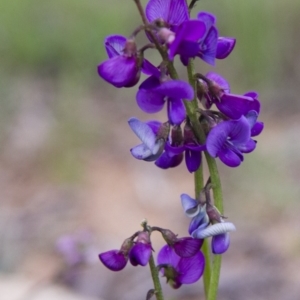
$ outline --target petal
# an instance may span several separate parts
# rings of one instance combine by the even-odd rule
[[[148,149],[152,151],[152,150],[156,145],[156,137],[150,126],[140,121],[136,118],[132,118],[128,120],[129,125],[133,131],[145,145]]]
[[[127,258],[125,257],[123,253],[118,250],[111,250],[100,254],[99,253],[99,258],[102,263],[109,269],[113,271],[118,271],[123,270],[127,263]]]
[[[217,43],[216,59],[224,59],[231,53],[235,46],[236,40],[235,38],[227,37],[219,37]]]
[[[146,123],[151,129],[154,133],[156,135],[157,135],[159,130],[162,125],[162,123],[158,121],[154,120],[150,120],[152,121],[147,121]]]
[[[209,64],[213,66],[214,67],[217,48],[218,30],[213,26],[210,30],[207,36],[200,46],[200,52],[198,56],[203,60]]]
[[[119,88],[131,84],[132,82],[136,83],[136,78],[139,72],[137,66],[137,62],[135,57],[126,57],[122,55],[120,56],[116,56],[112,58],[105,61],[98,66],[98,72],[99,76],[103,78],[106,81]]]
[[[181,198],[181,203],[185,213],[188,217],[192,218],[199,214],[200,210],[200,208],[199,204],[196,200],[192,198],[188,195],[187,194],[183,194],[179,197]]]
[[[232,94],[228,94],[224,93],[221,98],[221,101],[216,103],[217,108],[224,114],[230,118],[235,119],[239,119],[242,115],[246,115],[249,111],[254,110],[258,112],[259,112],[259,104],[258,100],[256,100],[248,96],[236,95]]]
[[[169,12],[168,19],[166,20],[169,24],[174,25],[179,25],[183,22],[189,20],[189,13],[188,9],[187,2],[186,0],[173,0],[169,1],[170,5],[169,8]],[[160,1],[167,2],[166,0],[162,0]]]
[[[197,253],[197,254],[191,257],[187,258],[181,258],[181,259],[176,269],[179,273],[177,280],[178,281],[183,284],[190,284],[195,282],[200,279],[203,273],[205,265],[205,260],[204,256],[201,251]]]
[[[251,129],[255,124],[257,120],[258,116],[258,113],[256,111],[252,110],[248,112],[245,117],[246,117],[247,120],[250,126]]]
[[[106,51],[109,57],[110,58],[124,54],[123,53],[124,47],[126,43],[127,38],[125,36],[119,35],[112,35],[105,38],[105,42],[104,43]]]
[[[200,249],[203,243],[203,240],[199,239],[195,239],[191,237],[185,237],[187,238],[182,238],[178,239],[176,243],[173,246],[175,253],[181,257],[190,257],[195,255]]]
[[[197,171],[200,166],[201,162],[201,154],[199,151],[195,151],[187,149],[186,148],[185,155],[185,159],[187,168],[190,173]]]
[[[180,260],[180,258],[175,252],[172,247],[168,246],[170,245],[166,245],[162,247],[158,254],[157,259],[157,263],[158,265],[165,264],[169,264],[175,267],[176,267]]]
[[[185,147],[183,146],[172,146],[168,141],[165,146],[165,149],[168,154],[170,157],[173,156],[181,154],[185,151]]]
[[[200,211],[200,213],[193,218],[190,223],[188,231],[191,236],[195,238],[197,238],[197,231],[201,231],[208,226],[209,222],[209,218],[204,208],[203,207]]]
[[[200,20],[205,23],[205,24],[207,31],[208,32],[210,28],[214,25],[216,21],[216,17],[212,14],[207,12],[201,11],[203,12],[199,12],[197,16],[197,19]]]
[[[152,156],[152,153],[150,149],[145,146],[145,144],[140,144],[140,145],[133,147],[130,151],[133,157],[140,160],[145,160],[147,158]]]
[[[189,100],[192,100],[194,96],[194,91],[192,87],[186,82],[181,80],[170,80],[165,82],[164,82],[154,89],[155,91],[156,92],[161,94],[162,95],[173,98]]]
[[[165,152],[156,160],[155,165],[163,169],[165,169],[172,168],[177,166],[181,163],[183,159],[183,155],[177,155],[170,157],[167,152]]]
[[[148,264],[152,251],[151,246],[150,244],[140,243],[136,243],[131,249],[129,253],[129,257],[130,261],[133,266],[142,265],[140,266],[145,266]]]
[[[170,46],[169,51],[169,60],[173,60],[174,56],[178,53],[179,48],[182,41],[193,41],[195,42],[201,39],[205,33],[206,28],[204,23],[202,21],[194,20],[184,21],[177,29],[175,39]]]
[[[160,85],[159,81],[156,77],[152,76],[151,76],[143,82],[140,86],[136,96],[137,103],[138,105],[144,112],[149,113],[155,113],[159,111],[163,108],[165,102],[164,100],[164,96],[155,91],[155,88]]]
[[[146,59],[144,59],[142,65],[142,72],[147,75],[153,75],[158,78],[159,78],[161,73],[160,70],[151,63]]]
[[[217,223],[210,226],[202,230],[197,232],[197,234],[192,235],[196,238],[204,239],[205,238],[217,235],[226,233],[227,232],[235,231],[236,229],[235,225],[233,223],[229,222],[224,222],[220,223]]]
[[[252,139],[251,138],[248,142],[242,145],[239,145],[238,148],[242,153],[249,153],[253,151],[256,147],[256,142]]]
[[[264,127],[264,123],[262,122],[258,122],[252,127],[251,131],[251,135],[252,137],[255,136],[259,135],[262,131]]]
[[[248,120],[243,115],[239,120],[235,120],[227,121],[230,123],[229,126],[228,136],[230,137],[230,141],[235,145],[243,144],[247,142],[250,138],[250,126]]]
[[[185,120],[186,116],[185,106],[184,105],[181,99],[175,98],[168,98],[168,107],[167,105],[168,111],[168,118],[171,124],[174,125],[179,125]]]
[[[211,243],[212,252],[215,254],[222,254],[228,250],[230,244],[230,240],[229,235],[230,234],[226,233],[224,234],[213,236]]]
[[[209,79],[213,81],[219,85],[223,90],[224,92],[229,93],[230,91],[230,86],[229,84],[223,77],[216,73],[212,72],[208,72],[205,76]]]
[[[144,159],[146,161],[154,161],[158,159],[161,155],[163,153],[165,142],[163,139],[160,139],[156,141],[155,145],[151,151],[152,153],[152,155]]]
[[[169,13],[169,9],[171,0],[149,0],[149,1],[145,9],[146,16],[150,23],[160,18],[166,21],[167,21]]]
[[[225,164],[230,167],[236,167],[240,165],[243,160],[243,157],[242,157],[235,152],[230,149],[226,148],[219,153],[219,157],[221,161]]]

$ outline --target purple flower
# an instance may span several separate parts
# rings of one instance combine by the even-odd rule
[[[215,126],[209,133],[206,141],[206,145],[208,153],[213,157],[219,157],[222,162],[227,165],[231,167],[238,167],[243,160],[243,156],[242,152],[245,152],[251,148],[254,144],[249,145],[250,135],[250,126],[248,120],[243,115],[240,119],[236,120],[224,121]]]
[[[203,239],[208,237],[212,237],[211,245],[212,251],[215,254],[221,254],[227,251],[229,247],[230,243],[229,233],[227,232],[235,231],[236,229],[233,223],[227,222],[220,222],[222,223],[217,223],[203,229],[204,228],[199,228],[192,233],[193,238],[198,238]]]
[[[137,146],[136,146],[130,150],[132,155],[137,159],[148,161],[154,161],[160,156],[163,151],[165,143],[169,133],[169,124],[167,123],[162,124],[156,121],[152,121],[147,123],[143,123],[136,118],[132,118],[128,120],[129,125],[134,132],[140,139],[143,143]]]
[[[177,235],[176,235],[171,231],[167,229],[162,229],[161,232],[164,238],[168,245],[174,249],[175,253],[181,257],[190,257],[195,255],[200,249],[203,243],[203,240],[197,239],[195,239],[191,237],[187,237],[177,238]]]
[[[186,0],[150,0],[145,8],[145,12],[148,19],[150,23],[151,23],[157,20],[163,20],[166,24],[168,26],[173,30],[179,25],[183,22],[189,20],[189,13]]]
[[[102,253],[99,254],[99,258],[102,263],[109,269],[113,271],[119,271],[125,268],[126,265],[128,260],[128,254],[133,245],[133,242],[131,238],[127,238],[123,243],[120,250],[112,250]]]
[[[189,124],[185,123],[184,134],[183,138],[180,126],[175,126],[172,128],[171,141],[167,141],[165,148],[165,152],[161,156],[155,163],[159,167],[163,169],[167,169],[173,167],[178,166],[181,162],[183,158],[183,152],[185,152],[185,159],[187,168],[190,173],[195,172],[199,167],[201,163],[201,151],[204,151],[206,149],[206,145],[199,145]]]
[[[131,87],[135,85],[138,81],[140,77],[140,72],[142,60],[138,58],[136,46],[134,39],[126,39],[125,37],[118,35],[114,35],[106,38],[105,41],[105,46],[109,59],[105,61],[98,66],[98,70],[99,76],[116,87],[120,88],[123,87]]]
[[[160,269],[163,274],[167,279],[167,281],[174,289],[179,288],[183,284],[190,284],[195,282],[200,279],[203,273],[205,264],[205,260],[203,254],[199,251],[193,256],[187,258],[183,258],[177,255],[173,249],[169,246],[165,245],[158,253],[157,261]]]
[[[137,240],[135,244],[131,249],[129,253],[129,257],[130,261],[133,266],[141,265],[142,266],[146,266],[149,261],[152,251],[152,249],[149,234],[148,232],[140,232],[138,236]]]
[[[171,80],[160,83],[159,78],[152,76],[147,79],[140,85],[139,90],[136,96],[137,104],[144,112],[149,113],[155,113],[160,111],[163,107],[166,101],[167,102],[168,118],[171,124],[181,124],[186,117],[186,113],[185,108],[183,103],[183,99],[188,100],[193,100],[194,92],[191,86],[187,83],[183,81],[179,80]]]

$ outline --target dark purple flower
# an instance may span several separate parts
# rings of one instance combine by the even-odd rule
[[[129,253],[129,257],[130,261],[133,266],[142,265],[140,266],[145,266],[148,264],[152,251],[152,249],[149,234],[148,232],[140,232],[138,236],[137,240],[135,244],[131,249]]]
[[[231,167],[238,167],[243,160],[243,156],[242,152],[246,152],[249,147],[252,147],[252,143],[248,145],[250,138],[250,126],[248,120],[243,115],[240,119],[236,120],[224,121],[215,126],[209,133],[206,141],[206,145],[208,153],[213,157],[219,157],[222,162],[227,165]]]
[[[179,25],[183,22],[189,20],[189,13],[186,0],[150,0],[145,8],[145,12],[148,19],[150,23],[151,23],[157,20],[163,20],[167,26],[169,26],[173,30]]]
[[[177,235],[176,235],[171,231],[167,229],[162,229],[161,232],[163,237],[169,246],[173,248],[176,254],[180,256],[181,257],[190,257],[195,255],[200,249],[203,243],[203,240],[197,239],[195,239],[191,237],[187,237],[177,238]]]
[[[156,121],[152,121],[147,123],[143,123],[136,118],[132,118],[128,120],[129,125],[134,132],[140,139],[143,143],[137,146],[136,146],[130,150],[132,155],[136,158],[142,160],[149,161],[153,161],[157,159],[162,153],[164,148],[165,143],[169,133],[169,124],[167,123],[162,124]]]
[[[128,254],[133,245],[133,242],[131,238],[127,238],[123,243],[120,250],[112,250],[102,253],[99,254],[99,258],[102,263],[109,269],[113,271],[119,271],[125,268],[126,265],[128,260]]]
[[[177,137],[179,136],[178,132],[181,132],[181,128],[175,125],[172,129],[171,140],[166,143],[165,147],[165,151],[159,159],[154,163],[159,167],[163,169],[167,169],[173,167],[178,166],[181,162],[183,158],[183,152],[185,152],[185,157],[186,165],[188,169],[191,173],[196,171],[199,167],[201,163],[201,151],[204,151],[206,149],[205,145],[199,145],[189,124],[187,122],[184,129],[184,135],[182,138],[182,132],[180,139]]]
[[[138,92],[136,96],[138,106],[146,113],[155,113],[161,111],[166,101],[167,103],[168,117],[171,124],[181,124],[186,117],[186,113],[185,108],[183,103],[183,99],[188,100],[193,100],[194,92],[191,86],[187,83],[183,81],[179,80],[172,80],[166,81],[161,83],[157,77],[151,76],[142,83],[139,88]]]
[[[99,76],[116,87],[120,88],[123,87],[131,87],[135,85],[138,81],[140,77],[141,66],[142,64],[142,59],[138,57],[136,46],[134,39],[127,39],[122,36],[117,35],[113,35],[106,38],[105,42],[105,46],[109,59],[105,61],[98,66],[98,70]]]
[[[179,288],[183,284],[190,284],[195,282],[200,279],[203,273],[205,264],[205,260],[203,254],[199,251],[193,256],[187,258],[183,258],[177,255],[171,246],[165,245],[158,253],[157,261],[160,269],[163,274],[167,279],[167,281],[174,289]]]

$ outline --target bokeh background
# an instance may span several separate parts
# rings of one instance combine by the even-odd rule
[[[136,87],[129,89],[115,89],[97,76],[96,66],[107,57],[102,46],[105,36],[115,33],[129,35],[141,22],[133,1],[75,0],[19,0],[9,1],[1,0],[0,5],[0,243],[0,300],[44,300],[48,299],[107,300],[145,299],[146,292],[152,287],[148,268],[128,266],[120,273],[110,272],[98,262],[97,253],[120,247],[123,240],[139,229],[141,220],[147,217],[149,224],[171,229],[181,236],[186,235],[189,220],[182,213],[179,196],[182,192],[193,194],[193,176],[182,166],[173,170],[160,170],[150,163],[134,160],[128,150],[139,142],[127,125],[127,119],[133,116],[146,120],[150,118],[139,110],[135,102]],[[228,59],[218,62],[214,69],[229,80],[234,93],[243,93],[250,90],[259,91],[262,105],[261,120],[265,121],[265,129],[259,138],[256,151],[246,156],[242,165],[234,170],[219,164],[225,199],[225,213],[239,230],[232,234],[230,250],[224,255],[219,296],[221,300],[298,299],[300,295],[300,206],[299,202],[300,152],[300,97],[300,2],[296,0],[250,0],[202,0],[197,3],[194,15],[200,10],[208,10],[217,15],[220,35],[237,37],[236,48]],[[70,267],[56,249],[57,240],[63,235],[80,236],[87,259],[80,266]],[[173,291],[162,279],[166,299],[204,299],[202,282]],[[203,73],[212,69],[200,61],[196,68]],[[153,247],[158,250],[163,242],[156,234]],[[158,61],[156,53],[152,50],[146,53],[148,58]],[[166,115],[162,113],[152,117],[163,121]],[[181,75],[185,77],[185,69],[179,68]]]

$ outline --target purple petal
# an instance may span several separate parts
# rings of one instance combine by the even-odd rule
[[[236,167],[240,165],[242,161],[242,159],[240,155],[239,155],[234,151],[232,151],[232,149],[225,148],[219,153],[219,157],[221,161],[225,164],[230,167]]]
[[[181,42],[179,47],[178,48],[177,52],[181,55],[181,59],[185,66],[186,65],[188,64],[188,60],[189,58],[197,56],[197,55],[199,51],[199,43],[196,41],[187,41],[185,40]]]
[[[182,100],[177,98],[168,98],[168,107],[167,105],[168,113],[168,118],[171,124],[174,125],[179,125],[185,120],[186,116],[185,106],[184,105]]]
[[[169,12],[168,19],[166,20],[169,24],[174,25],[179,25],[183,22],[189,20],[189,14],[186,0],[169,0]],[[160,1],[167,2],[166,0],[162,0]]]
[[[235,46],[236,40],[235,38],[227,37],[219,37],[217,43],[217,47],[216,58],[219,59],[224,59],[231,53]]]
[[[136,243],[131,249],[129,253],[129,257],[130,261],[133,266],[142,265],[140,266],[145,266],[148,264],[152,251],[151,245],[149,244],[140,243]]]
[[[226,233],[224,234],[213,236],[211,243],[212,252],[215,254],[221,254],[227,251],[229,247],[230,243],[229,233]]]
[[[207,31],[208,32],[210,28],[214,25],[216,21],[216,17],[212,14],[207,12],[202,11],[204,12],[199,12],[197,16],[197,19],[205,23],[205,24]]]
[[[221,97],[221,101],[216,103],[216,105],[220,111],[230,118],[235,119],[239,119],[242,115],[246,115],[249,111],[254,110],[258,112],[259,112],[259,101],[252,98],[248,96],[237,95],[231,94],[226,94],[226,93]]]
[[[213,66],[214,66],[215,62],[216,53],[217,49],[217,45],[218,33],[217,29],[213,26],[210,30],[207,36],[200,46],[200,52],[198,56],[203,60],[209,64]]]
[[[190,197],[190,196],[186,194],[182,194],[180,197],[181,199],[181,203],[185,213],[188,217],[192,218],[197,215],[200,211],[199,203],[194,199]]]
[[[200,166],[201,162],[201,153],[197,151],[189,150],[191,149],[186,149],[185,154],[185,159],[187,168],[190,173],[197,171]]]
[[[173,246],[175,253],[181,257],[190,257],[195,255],[200,249],[203,243],[203,240],[199,239],[195,239],[191,237],[185,237],[187,238],[182,238],[178,239],[176,243]]]
[[[152,153],[150,149],[144,144],[141,144],[136,146],[131,149],[130,150],[131,153],[133,157],[140,160],[144,160],[152,156]]]
[[[127,262],[128,259],[124,256],[124,254],[118,250],[112,250],[99,254],[99,258],[102,263],[109,269],[113,271],[118,271],[122,270],[126,266]]]
[[[251,139],[246,143],[238,146],[238,148],[239,150],[244,153],[249,153],[253,151],[256,147],[256,142],[252,139]]]
[[[223,234],[227,232],[234,231],[236,230],[236,228],[234,224],[230,222],[223,222],[221,223],[217,223],[203,229],[201,231],[197,230],[197,234],[193,233],[193,237],[202,239],[213,236]]]
[[[219,85],[223,90],[224,92],[229,93],[230,91],[230,86],[229,84],[223,77],[216,73],[212,72],[208,72],[205,76],[209,79],[213,81]]]
[[[165,169],[172,168],[177,166],[181,163],[183,159],[183,155],[177,155],[170,157],[167,152],[165,152],[156,160],[155,165],[163,169]]]
[[[109,58],[110,58],[124,54],[123,53],[124,47],[126,43],[127,38],[125,36],[119,35],[112,35],[105,38],[105,43],[104,41],[105,48]]]
[[[192,237],[197,238],[197,232],[201,231],[208,226],[209,222],[209,220],[208,215],[207,215],[205,210],[201,210],[200,213],[193,218],[190,223],[188,231],[191,236],[192,234]]]
[[[155,91],[155,88],[160,85],[159,81],[155,76],[151,76],[143,82],[140,86],[136,96],[137,103],[138,105],[144,112],[149,113],[155,113],[159,111],[163,108],[165,102],[164,99],[164,95],[162,95]]]
[[[166,245],[162,247],[158,254],[157,259],[157,263],[158,265],[165,264],[169,264],[176,268],[176,267],[180,260],[180,258],[175,252],[172,247],[168,246],[170,245]]]
[[[142,65],[142,72],[147,75],[153,75],[158,78],[159,78],[161,73],[160,70],[151,63],[146,59],[144,59]]]
[[[156,92],[168,97],[180,99],[191,100],[194,98],[194,91],[192,87],[186,82],[181,80],[170,80],[165,82],[164,82],[154,89],[155,91]]]
[[[264,127],[264,123],[262,122],[258,122],[252,127],[251,131],[251,135],[252,137],[255,136],[259,135],[262,131]]]
[[[165,146],[165,149],[168,154],[170,157],[181,154],[185,151],[185,147],[183,146],[171,146],[169,142],[167,142]]]
[[[140,121],[136,118],[132,118],[128,120],[129,125],[133,131],[151,152],[154,154],[152,151],[155,148],[156,144],[156,137],[150,126]]]
[[[116,56],[112,58],[105,61],[98,66],[98,72],[99,76],[103,78],[106,81],[118,88],[123,87],[128,87],[133,84],[136,84],[137,80],[137,76],[139,76],[139,71],[137,67],[137,61],[135,57],[127,57],[120,55],[121,56]]]
[[[154,133],[156,135],[157,135],[159,130],[162,125],[162,123],[158,121],[154,120],[150,120],[152,121],[147,121],[146,123],[151,129]]]
[[[184,21],[177,29],[175,39],[170,46],[169,51],[169,60],[173,60],[174,56],[178,53],[179,48],[182,41],[190,41],[195,42],[201,39],[203,36],[206,30],[205,25],[202,21],[194,20]]]
[[[200,279],[203,273],[205,265],[205,260],[204,256],[201,251],[197,253],[197,254],[191,257],[187,258],[181,258],[181,259],[176,269],[179,273],[177,280],[178,281],[183,284],[190,284],[195,282]]]
[[[257,120],[258,116],[258,113],[256,111],[252,110],[248,112],[245,117],[247,118],[245,119],[247,119],[250,126],[251,129],[255,124]]]

